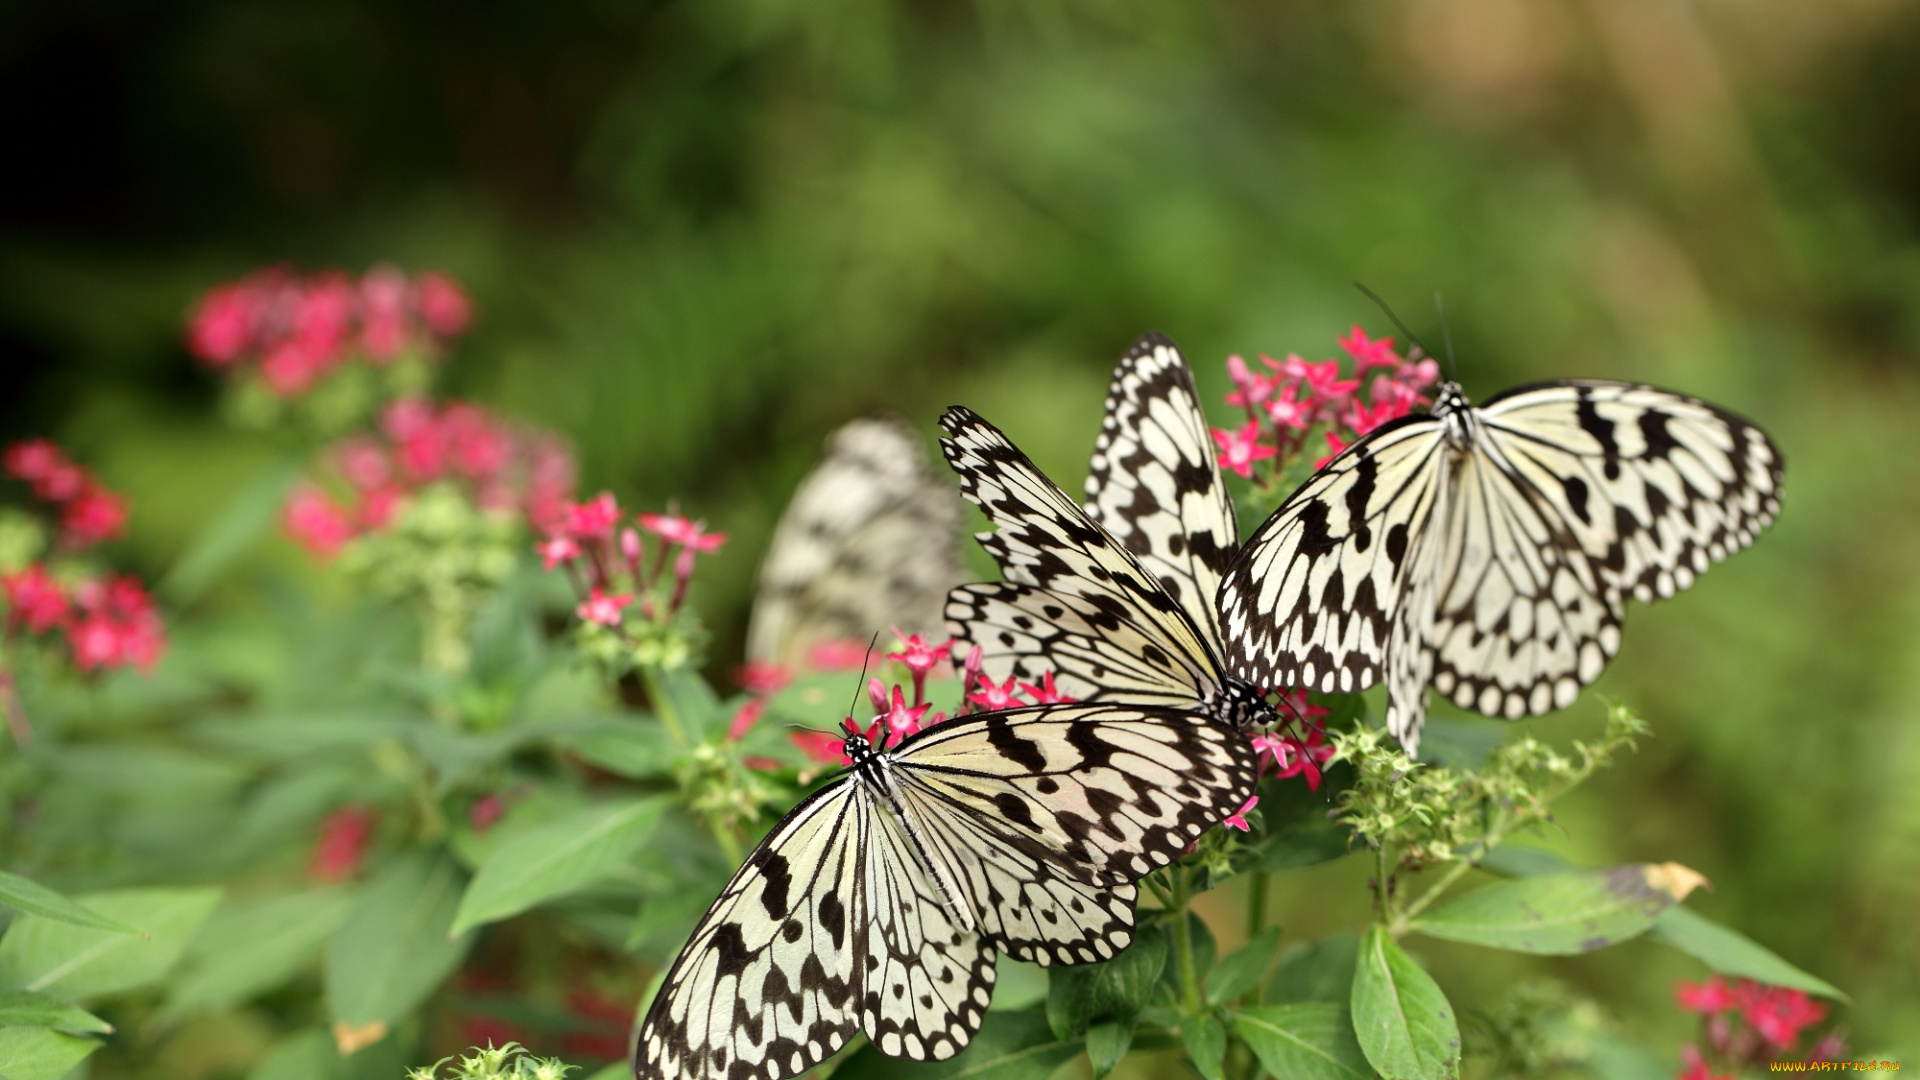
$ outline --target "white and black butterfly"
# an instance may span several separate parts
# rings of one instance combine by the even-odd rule
[[[1227,688],[1239,702],[1255,687],[1354,692],[1389,676],[1389,727],[1415,753],[1429,684],[1465,707],[1510,718],[1565,706],[1615,652],[1625,596],[1653,599],[1686,587],[1706,566],[1747,545],[1777,512],[1781,456],[1758,427],[1692,398],[1618,382],[1559,382],[1516,388],[1473,410],[1453,384],[1442,385],[1434,412],[1390,421],[1336,457],[1289,498],[1242,547],[1188,367],[1169,340],[1149,334],[1116,367],[1082,513],[993,428],[964,410],[949,410],[945,448],[963,487],[999,529],[981,540],[1000,564],[1006,583],[963,586],[950,594],[946,614],[955,636],[982,647],[989,675],[1054,673],[1063,691],[1086,700],[1211,703]],[[1116,540],[1158,580],[1146,590],[1110,549]]]
[[[978,1031],[991,996],[997,950],[1044,965],[1107,960],[1131,943],[1138,878],[1172,861],[1206,830],[1240,808],[1255,786],[1257,763],[1244,735],[1172,710],[1085,703],[1049,705],[955,718],[918,732],[890,750],[877,749],[855,731],[843,743],[852,767],[794,808],[755,849],[696,928],[673,966],[638,1032],[633,1066],[640,1080],[778,1080],[803,1072],[841,1048],[860,1030],[886,1054],[933,1061],[959,1053]]]
[[[749,625],[746,654],[751,659],[793,664],[803,659],[811,646],[828,641],[867,641],[873,634],[897,627],[906,634],[938,630],[942,623],[942,602],[948,590],[966,579],[958,549],[962,506],[950,482],[932,471],[918,434],[903,420],[871,417],[846,423],[828,439],[826,459],[800,483],[782,516],[761,567],[760,582]]]

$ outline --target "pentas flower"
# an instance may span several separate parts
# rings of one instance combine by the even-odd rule
[[[1250,421],[1235,431],[1213,428],[1211,433],[1219,452],[1219,462],[1222,467],[1244,477],[1251,477],[1254,463],[1276,456],[1279,452],[1277,448],[1259,443],[1260,427],[1256,421]]]
[[[1263,768],[1270,762],[1275,776],[1284,779],[1303,775],[1310,789],[1316,792],[1322,778],[1322,766],[1336,753],[1336,748],[1326,744],[1320,730],[1310,728],[1304,738],[1282,733],[1260,733],[1252,736],[1251,741]]]
[[[1016,707],[1026,703],[1020,699],[1017,679],[1010,676],[1004,684],[996,684],[982,674],[977,681],[979,689],[966,695],[966,701],[976,704],[989,711],[998,711]]]
[[[684,606],[698,555],[716,551],[725,543],[726,535],[705,532],[703,524],[674,514],[641,513],[633,518],[640,528],[620,526],[624,513],[612,493],[604,492],[585,502],[559,502],[545,540],[535,545],[548,571],[564,567],[582,600],[579,610],[583,619],[614,628],[620,622],[587,617],[595,594],[620,594],[638,602],[643,618],[664,625]],[[658,538],[649,561],[641,529]]]
[[[58,446],[42,438],[11,444],[0,459],[0,464],[8,474],[27,483],[38,498],[60,509],[61,545],[76,551],[119,536],[128,518],[126,498],[104,487],[84,469],[69,460]]]
[[[1684,1069],[1677,1075],[1676,1080],[1736,1080],[1731,1074],[1720,1074],[1714,1072],[1696,1047],[1689,1045],[1683,1047],[1681,1053]]]
[[[73,610],[67,634],[77,668],[83,672],[130,665],[150,674],[167,646],[163,627],[151,598],[136,578],[124,576],[101,581],[84,581],[75,586],[72,596]]]
[[[506,807],[505,801],[498,795],[488,794],[475,801],[469,810],[469,822],[477,832],[484,833],[504,814]]]
[[[924,720],[931,709],[930,703],[908,706],[902,688],[896,685],[892,689],[889,706],[886,712],[877,718],[886,734],[886,745],[890,747],[896,745],[903,739],[921,730]],[[925,722],[925,726],[932,726],[938,719]]]
[[[358,529],[350,513],[317,488],[303,485],[290,495],[282,513],[282,524],[288,535],[318,558],[329,561],[358,534]]]
[[[623,611],[635,599],[631,593],[608,595],[597,585],[591,587],[589,597],[576,606],[576,614],[585,621],[611,627],[620,625]]]
[[[0,587],[4,588],[8,609],[9,624],[23,627],[35,634],[44,633],[63,623],[68,613],[67,593],[42,564],[35,563],[20,571],[0,577]]]
[[[736,711],[729,724],[728,737],[729,741],[737,741],[744,737],[762,718],[767,708],[767,698],[753,697],[747,699]]]
[[[764,695],[776,693],[791,683],[794,677],[793,670],[781,663],[765,660],[752,660],[735,670],[735,681],[740,688],[750,694]]]
[[[544,569],[550,571],[562,564],[577,558],[581,555],[581,549],[572,537],[564,535],[553,535],[535,545],[535,550],[542,558]]]
[[[437,273],[412,278],[391,267],[376,267],[357,280],[338,271],[325,271],[303,278],[283,268],[261,271],[245,279],[210,288],[189,317],[186,336],[187,349],[209,368],[255,373],[276,396],[295,397],[310,391],[329,371],[356,360],[380,366],[408,353],[434,359],[471,324],[471,304],[452,280]]]
[[[914,700],[916,705],[924,703],[926,681],[930,673],[941,664],[949,661],[954,642],[952,638],[937,645],[929,643],[920,634],[906,635],[895,626],[892,631],[901,642],[899,651],[886,654],[888,660],[903,664],[910,673],[914,688]]]
[[[1825,1007],[1814,1001],[1804,992],[1787,988],[1766,986],[1749,980],[1742,980],[1735,990],[1743,1018],[1752,1029],[1776,1049],[1783,1050],[1795,1043],[1803,1030],[1823,1019],[1826,1013]]]
[[[1704,1014],[1711,1014],[1734,1009],[1740,1000],[1733,990],[1720,975],[1712,975],[1703,983],[1694,983],[1684,980],[1679,981],[1675,988],[1676,999],[1681,1007],[1688,1011]]]
[[[1059,691],[1054,684],[1054,677],[1051,671],[1043,672],[1041,683],[1037,685],[1023,682],[1019,684],[1022,691],[1037,705],[1071,703],[1078,700]]]
[[[704,532],[704,522],[696,522],[677,515],[644,513],[637,516],[640,526],[671,544],[680,545],[689,552],[710,553],[718,550],[725,541],[725,534],[709,534]]]
[[[373,812],[367,807],[353,806],[334,811],[321,823],[319,837],[308,867],[309,878],[320,883],[336,883],[348,880],[355,876],[362,865],[376,821]]]
[[[859,670],[870,660],[868,642],[855,640],[817,642],[808,649],[807,664],[812,670],[824,672]]]
[[[1250,827],[1245,818],[1245,814],[1254,808],[1259,800],[1258,796],[1252,796],[1236,812],[1223,819],[1222,823],[1225,827],[1244,832],[1250,832]]]
[[[603,492],[584,503],[569,504],[567,508],[568,528],[573,536],[580,539],[607,538],[611,536],[621,517],[621,512],[616,499],[611,493]]]
[[[1356,374],[1362,374],[1372,367],[1395,368],[1400,362],[1400,358],[1393,352],[1391,338],[1369,339],[1362,327],[1355,323],[1351,328],[1348,335],[1337,340],[1337,344],[1355,361]]]
[[[61,517],[63,534],[70,546],[83,547],[114,538],[122,531],[128,516],[125,500],[120,496],[100,488],[87,488],[68,503]]]

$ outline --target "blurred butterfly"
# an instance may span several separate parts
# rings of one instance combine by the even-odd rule
[[[802,481],[778,524],[764,561],[747,637],[747,658],[793,665],[805,662],[810,648],[826,642],[867,641],[876,633],[896,627],[905,634],[936,631],[942,624],[942,601],[947,591],[966,578],[958,550],[962,506],[950,483],[932,471],[918,434],[902,420],[874,418],[850,421],[829,437],[826,459]]]
[[[958,408],[943,418],[948,459],[998,530],[980,539],[1000,564],[1006,583],[964,586],[950,595],[946,615],[958,638],[981,645],[990,676],[1054,671],[1064,692],[1085,700],[1174,703],[1212,713],[1241,709],[1249,687],[1354,692],[1388,679],[1388,726],[1411,753],[1417,752],[1428,684],[1462,707],[1509,719],[1569,705],[1617,651],[1626,597],[1661,599],[1689,586],[1711,563],[1747,546],[1778,513],[1782,455],[1761,428],[1724,410],[1682,395],[1626,383],[1560,380],[1517,387],[1472,408],[1455,383],[1442,383],[1433,410],[1385,423],[1327,463],[1242,544],[1188,367],[1170,340],[1150,334],[1135,344],[1115,370],[1082,512],[987,423]]]
[[[890,749],[872,743],[849,721],[843,746],[852,766],[794,808],[755,849],[698,925],[667,976],[638,1033],[632,1066],[639,1080],[782,1080],[819,1064],[862,1030],[882,1053],[918,1060],[949,1059],[978,1032],[991,998],[997,950],[1045,965],[1109,960],[1132,941],[1137,879],[1173,860],[1204,831],[1241,806],[1255,784],[1256,758],[1243,734],[1162,708],[1069,703],[963,716],[923,729]]]

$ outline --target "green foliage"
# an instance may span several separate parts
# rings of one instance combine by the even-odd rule
[[[1351,1001],[1354,1031],[1369,1063],[1387,1080],[1430,1080],[1452,1076],[1458,1067],[1462,1040],[1452,1007],[1436,983],[1380,926],[1370,927],[1361,937]]]
[[[449,855],[429,848],[398,857],[363,886],[329,946],[326,968],[326,999],[333,1020],[359,1029],[377,1025],[384,1031],[412,1012],[459,963],[471,945],[471,934],[455,935],[450,931],[467,880]]]
[[[457,1059],[445,1059],[433,1066],[408,1070],[408,1080],[438,1080],[443,1076],[448,1080],[565,1080],[567,1073],[575,1070],[555,1059],[543,1059],[530,1054],[517,1044],[510,1043],[502,1047],[479,1049]]]
[[[1444,903],[1409,921],[1410,929],[1432,936],[1517,951],[1547,955],[1577,954],[1612,945],[1646,932],[1675,901],[1673,894],[1652,884],[1648,866],[1632,865],[1610,869],[1539,876],[1483,887]]]

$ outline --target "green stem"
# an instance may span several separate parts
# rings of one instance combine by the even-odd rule
[[[1251,876],[1250,893],[1248,900],[1247,923],[1247,932],[1249,940],[1259,935],[1265,928],[1266,921],[1269,879],[1269,874],[1265,871],[1254,871]]]
[[[677,748],[685,750],[689,745],[684,729],[671,698],[666,691],[660,670],[652,666],[644,665],[637,668],[655,713]]]
[[[1189,885],[1184,871],[1176,868],[1172,874],[1172,895],[1173,939],[1182,998],[1183,1015],[1196,1017],[1202,1010],[1202,1002],[1193,951],[1188,909],[1190,896]]]
[[[1386,845],[1384,841],[1375,846],[1376,868],[1375,888],[1378,905],[1380,909],[1380,920],[1385,925],[1391,926],[1393,922],[1388,881],[1388,865]]]
[[[1474,866],[1474,859],[1484,855],[1500,842],[1513,823],[1503,814],[1491,824],[1483,837],[1476,841],[1478,852],[1475,856],[1460,855],[1451,866],[1413,901],[1399,912],[1389,924],[1390,932],[1397,938],[1405,933],[1409,922],[1439,899],[1441,895]]]

